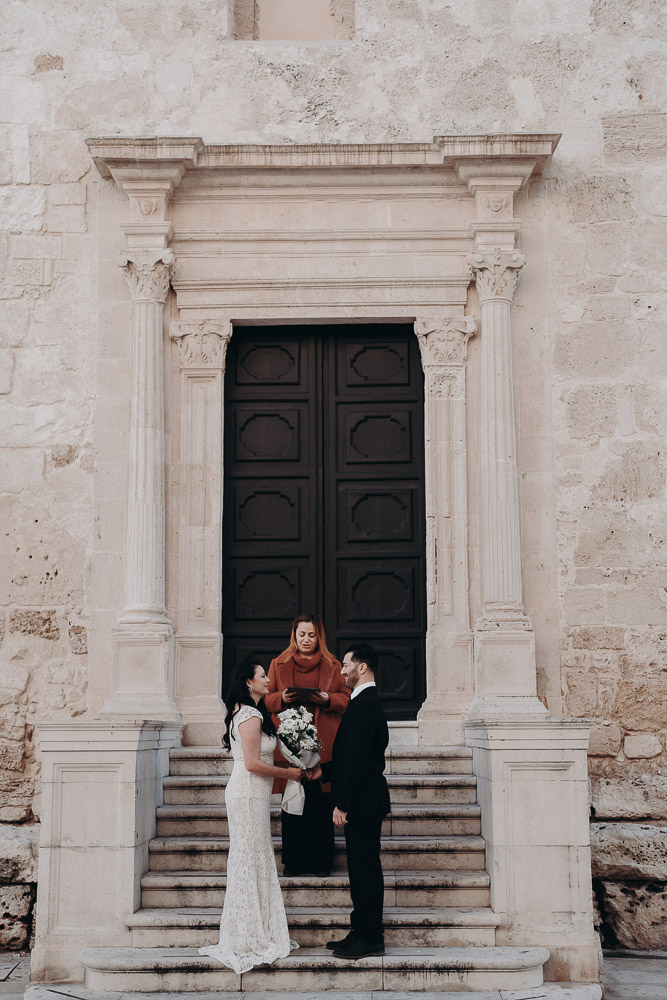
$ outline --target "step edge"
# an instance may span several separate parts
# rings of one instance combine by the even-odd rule
[[[352,963],[351,968],[370,968],[413,969],[417,968],[470,970],[472,962],[476,971],[515,971],[542,966],[550,958],[549,951],[542,947],[481,947],[471,946],[404,949],[404,953],[390,946],[385,955],[361,960],[364,964]],[[101,972],[117,973],[122,972],[138,974],[185,970],[197,971],[220,970],[220,964],[192,948],[127,948],[84,948],[80,954],[80,960],[86,969]],[[262,972],[269,974],[273,971],[298,970],[304,959],[308,959],[311,971],[317,967],[342,969],[348,967],[319,948],[301,948],[297,953],[278,960]]]

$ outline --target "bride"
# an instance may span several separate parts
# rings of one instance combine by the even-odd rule
[[[298,945],[290,941],[271,837],[270,822],[270,798],[273,779],[277,777],[300,781],[305,773],[298,767],[279,768],[272,763],[276,739],[276,729],[263,702],[269,683],[263,667],[254,659],[248,658],[239,664],[227,699],[226,729],[222,744],[232,753],[234,764],[225,794],[229,831],[229,847],[226,888],[218,944],[200,948],[200,954],[210,956],[240,975],[257,965],[270,963],[289,954]]]

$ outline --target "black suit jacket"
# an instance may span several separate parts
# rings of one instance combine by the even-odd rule
[[[321,765],[325,780],[331,780],[334,803],[342,811],[355,816],[385,816],[390,810],[389,792],[384,774],[385,762],[385,751],[389,741],[387,722],[377,688],[369,687],[351,700],[343,716],[334,742],[331,762]]]

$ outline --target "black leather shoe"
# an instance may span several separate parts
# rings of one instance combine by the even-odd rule
[[[325,947],[329,950],[333,951],[351,944],[355,937],[355,933],[352,929],[343,939],[328,941]]]
[[[353,960],[357,960],[365,957],[374,956],[381,956],[385,954],[385,949],[383,941],[373,945],[356,937],[350,944],[337,948],[333,950],[333,955],[338,958]]]
[[[285,866],[283,870],[283,876],[288,877],[295,877],[299,876],[303,873],[301,871]]]

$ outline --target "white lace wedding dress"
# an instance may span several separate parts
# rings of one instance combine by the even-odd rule
[[[299,946],[290,940],[271,837],[270,822],[270,798],[273,779],[249,772],[245,766],[239,725],[253,716],[261,717],[261,712],[244,704],[234,718],[230,742],[234,764],[225,794],[230,840],[227,870],[227,881],[218,944],[201,948],[198,953],[212,957],[239,974],[246,972],[258,965],[272,963],[275,959],[284,957]],[[272,763],[276,739],[261,732],[260,758],[267,763]]]

